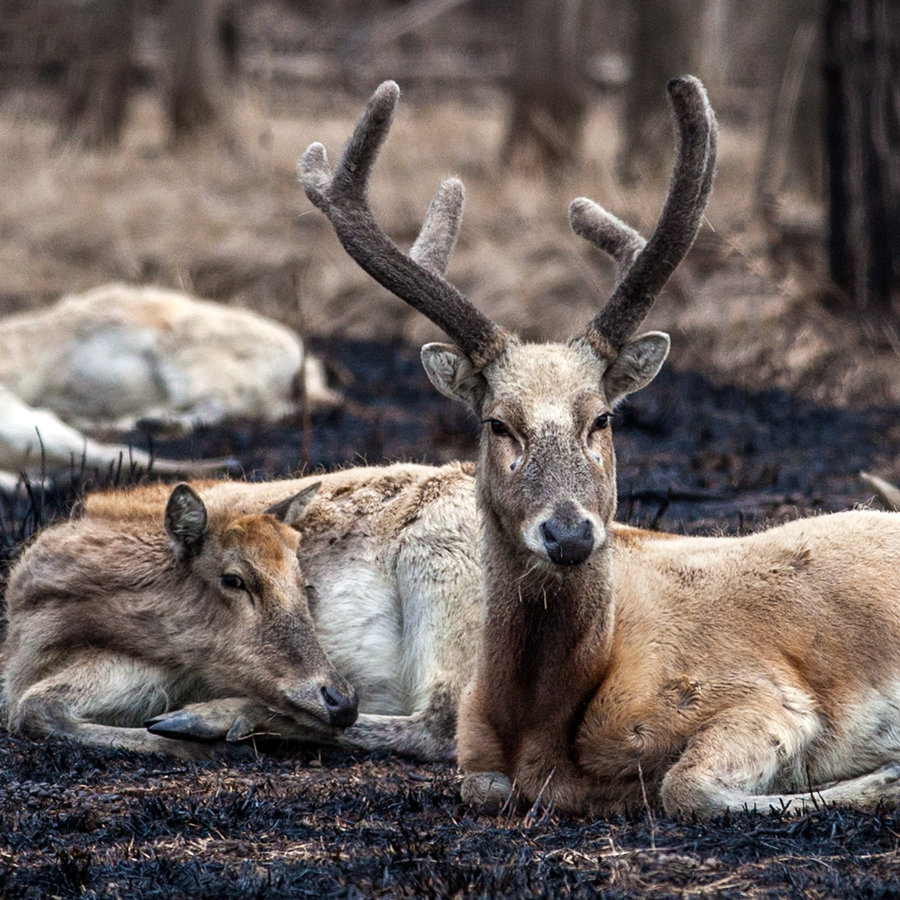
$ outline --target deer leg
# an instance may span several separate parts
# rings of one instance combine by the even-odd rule
[[[335,729],[310,717],[301,722],[280,714],[258,701],[244,697],[230,697],[198,702],[148,718],[144,723],[151,734],[198,742],[226,741],[232,743],[255,737],[269,737],[308,742],[323,742],[334,734]]]
[[[392,752],[418,759],[433,761],[455,759],[454,735],[456,714],[456,704],[451,692],[436,689],[426,710],[407,716],[361,714],[354,724],[341,731],[312,721],[299,722],[278,714],[261,704],[246,698],[224,698],[195,704],[149,719],[148,728],[153,734],[196,741],[240,741],[256,736],[269,736],[291,741],[305,742],[373,752]]]
[[[390,752],[416,759],[431,761],[451,761],[456,759],[455,727],[456,723],[456,696],[453,690],[442,685],[432,689],[427,707],[408,716],[361,714],[355,723],[334,736],[333,743],[343,748]]]
[[[661,797],[664,808],[668,814],[712,816],[728,811],[753,810],[763,814],[781,813],[786,810],[801,813],[829,804],[843,804],[863,808],[876,806],[879,802],[900,803],[900,760],[892,762],[873,772],[826,785],[811,785],[806,791],[773,792],[786,769],[802,774],[802,766],[795,761],[805,755],[812,733],[807,729],[789,728],[784,715],[768,717],[755,712],[731,711],[728,717],[714,722],[694,739],[677,763],[668,772],[662,782]],[[803,775],[796,774],[788,781],[796,784]]]
[[[106,749],[119,749],[148,753],[163,753],[180,758],[207,759],[214,755],[212,748],[188,742],[169,739],[150,734],[143,727],[130,727],[127,723],[133,719],[137,707],[152,701],[154,694],[157,708],[165,702],[165,688],[152,668],[132,664],[126,669],[117,666],[115,659],[104,659],[70,667],[31,686],[9,710],[9,726],[11,731],[36,739],[59,735],[86,745]],[[116,719],[127,724],[105,724]]]

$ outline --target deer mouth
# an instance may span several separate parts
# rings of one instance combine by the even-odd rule
[[[278,704],[288,716],[303,724],[312,720],[311,724],[327,726],[331,728],[344,729],[353,724],[358,716],[358,695],[350,685],[341,690],[332,684],[317,682],[313,684],[305,684],[301,688],[285,691]]]

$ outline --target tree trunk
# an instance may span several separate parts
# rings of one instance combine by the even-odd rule
[[[64,108],[60,124],[60,137],[76,140],[90,147],[112,146],[118,143],[124,123],[129,89],[134,25],[134,0],[88,0],[73,19],[76,24],[74,39],[75,53],[66,79]]]
[[[534,162],[547,169],[554,169],[578,159],[587,101],[583,70],[586,47],[584,23],[587,5],[580,0],[523,0],[518,12],[515,65],[512,86],[512,110],[504,145],[505,158],[519,157],[528,164]]]
[[[224,54],[220,45],[224,18],[228,11],[225,0],[169,0],[167,11],[168,64],[167,73],[168,114],[176,141],[180,141],[215,127],[225,126],[227,132],[228,116],[227,77]]]
[[[642,0],[634,5],[636,21],[633,28],[630,57],[632,76],[626,87],[622,122],[623,138],[617,157],[617,174],[624,183],[633,183],[644,177],[655,177],[668,169],[671,157],[671,130],[665,98],[665,88],[669,79],[693,73],[698,38],[703,26],[703,4],[692,0]]]
[[[755,208],[761,212],[778,203],[784,189],[797,188],[818,201],[825,197],[822,70],[822,24],[823,0],[786,0],[779,20],[770,24],[768,46],[771,64],[779,79],[772,85],[766,132],[754,193]]]
[[[829,260],[831,276],[840,293],[839,302],[847,309],[896,332],[900,306],[900,111],[900,86],[896,77],[900,69],[900,5],[894,0],[829,0],[826,13],[826,45],[825,58],[827,151],[830,167],[830,211]]]

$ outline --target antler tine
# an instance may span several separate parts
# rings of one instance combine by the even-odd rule
[[[619,279],[623,278],[647,243],[639,233],[595,202],[583,196],[572,201],[569,208],[570,223],[574,232],[608,254],[615,260]]]
[[[653,233],[626,270],[612,296],[586,329],[585,339],[601,353],[616,351],[624,345],[649,311],[657,295],[690,248],[696,236],[711,189],[715,172],[717,124],[702,83],[691,75],[668,82],[668,92],[678,131],[678,147],[667,199]],[[635,245],[633,238],[617,226],[609,226],[614,218],[598,207],[603,214],[595,220],[603,223],[591,231],[598,236],[597,244],[616,256],[615,248],[622,246],[620,255],[623,260]],[[582,205],[579,214],[585,215]]]
[[[319,143],[312,144],[303,155],[298,166],[299,177],[310,200],[326,214],[347,253],[376,281],[429,318],[457,343],[478,370],[500,356],[508,337],[507,333],[473,306],[453,285],[442,277],[454,245],[461,215],[463,185],[455,179],[448,180],[439,189],[430,207],[412,255],[405,255],[376,223],[367,200],[368,182],[374,163],[387,135],[400,94],[398,85],[388,80],[375,91],[344,149],[334,174],[329,169],[325,148]]]
[[[455,247],[461,223],[465,192],[463,183],[458,178],[450,178],[441,183],[430,204],[420,232],[409,253],[410,258],[436,275],[443,275]]]

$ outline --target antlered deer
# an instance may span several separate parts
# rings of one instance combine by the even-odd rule
[[[632,336],[696,236],[714,176],[716,122],[700,81],[686,76],[668,85],[679,137],[674,173],[661,217],[648,241],[590,200],[574,200],[569,213],[574,231],[614,257],[621,273],[613,295],[584,331],[565,344],[526,344],[482,314],[442,276],[461,214],[462,186],[456,179],[444,182],[431,205],[422,237],[405,256],[377,225],[367,203],[367,182],[399,98],[398,86],[387,81],[374,93],[332,176],[322,144],[311,144],[300,162],[300,176],[310,200],[327,215],[347,252],[375,279],[441,327],[457,344],[428,344],[421,351],[425,368],[438,390],[469,405],[483,423],[475,485],[484,531],[485,615],[476,673],[460,707],[457,736],[465,800],[492,805],[506,801],[514,783],[524,799],[552,804],[562,810],[603,814],[639,807],[645,798],[672,814],[710,815],[743,807],[800,809],[823,800],[862,804],[900,797],[900,515],[860,510],[802,520],[749,537],[693,538],[658,534],[613,524],[617,493],[610,415],[617,401],[651,382],[667,355],[670,339],[658,332]]]
[[[59,733],[86,744],[188,756],[205,754],[202,745],[152,735],[142,727],[149,717],[184,703],[237,695],[253,697],[290,719],[343,728],[356,719],[357,701],[352,689],[330,664],[317,640],[297,559],[298,534],[291,526],[300,520],[316,489],[315,483],[264,513],[236,514],[220,503],[204,502],[194,489],[183,483],[172,489],[166,505],[129,503],[127,495],[111,495],[105,511],[49,527],[30,546],[11,572],[7,593],[8,634],[3,650],[4,700],[10,729],[36,738]]]
[[[367,750],[392,751],[423,759],[449,759],[455,756],[454,732],[459,695],[472,667],[481,612],[480,544],[471,467],[452,464],[438,468],[408,464],[398,465],[349,469],[319,476],[260,483],[196,481],[193,486],[208,508],[252,519],[268,508],[282,509],[281,499],[318,488],[314,500],[291,516],[301,577],[308,593],[309,615],[301,608],[297,621],[304,640],[323,650],[335,668],[358,692],[359,717],[352,723],[285,714],[284,704],[235,676],[210,699],[193,683],[128,716],[130,725],[158,713],[150,731],[157,735],[198,741],[237,740],[260,734]],[[83,520],[49,529],[14,569],[10,595],[11,635],[30,619],[21,597],[36,598],[60,587],[93,599],[101,593],[116,608],[130,602],[125,566],[137,566],[136,578],[145,578],[157,555],[166,563],[165,548],[142,551],[139,539],[148,527],[160,533],[169,490],[163,484],[87,495]],[[122,666],[139,666],[145,655],[147,624],[109,616],[109,628],[122,636],[108,638],[120,650]],[[271,667],[276,648],[262,647],[235,632],[224,609],[219,627],[224,656],[234,655],[239,645],[256,658],[245,663],[255,675]],[[128,546],[130,560],[111,560],[114,579],[105,573],[112,553],[98,535],[115,535],[115,550]],[[211,595],[195,608],[195,615],[218,609],[224,600]],[[113,688],[99,679],[94,688],[94,698],[101,706]],[[170,599],[145,600],[169,616]],[[68,606],[71,616],[81,616],[88,600]],[[212,640],[199,625],[192,629],[192,640]],[[194,577],[174,570],[176,586]],[[87,568],[93,581],[80,588]],[[40,578],[28,576],[40,562]],[[148,590],[162,588],[161,576]]]

